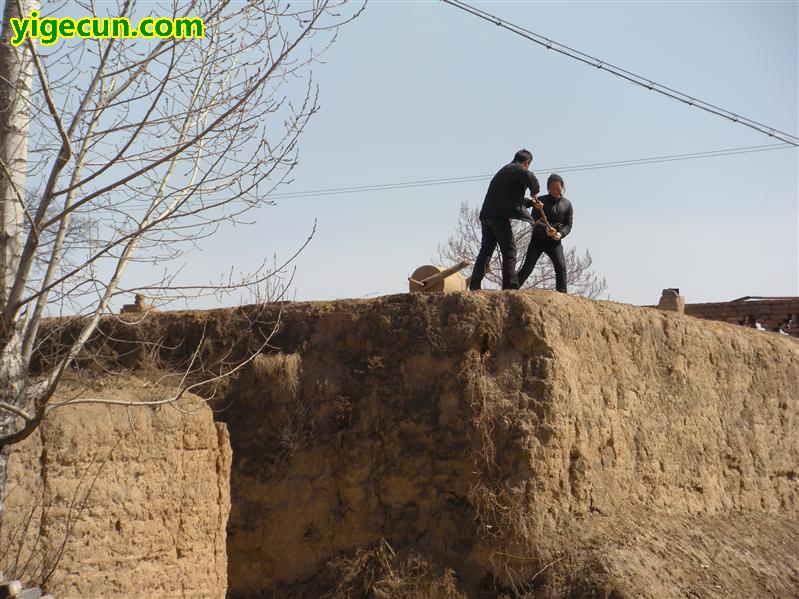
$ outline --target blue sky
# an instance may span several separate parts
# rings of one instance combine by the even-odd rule
[[[533,169],[543,180],[556,167],[774,143],[769,137],[640,88],[541,47],[440,2],[371,2],[362,16],[342,30],[336,43],[313,72],[321,90],[322,109],[301,139],[300,162],[291,183],[277,193],[441,178],[492,174],[524,146],[534,151]],[[746,295],[798,295],[799,291],[799,182],[795,148],[767,152],[565,174],[568,196],[575,208],[575,225],[565,245],[591,250],[596,273],[607,278],[609,299],[639,304],[656,303],[663,287],[679,287],[688,302],[723,301]],[[699,98],[794,134],[799,130],[799,3],[757,2],[483,2],[474,4],[507,20]],[[297,260],[293,294],[303,301],[407,292],[407,276],[420,264],[429,263],[454,229],[461,201],[479,207],[488,181],[441,186],[305,198],[284,198],[252,215],[255,225],[225,229],[189,255],[185,278],[208,280],[208,273],[252,269],[266,257],[290,255],[303,241],[317,219],[317,236]]]

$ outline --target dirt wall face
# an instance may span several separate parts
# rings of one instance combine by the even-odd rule
[[[535,291],[507,293],[466,293],[394,296],[377,300],[290,304],[282,309],[283,330],[271,343],[281,350],[258,358],[230,389],[220,416],[229,426],[233,445],[232,510],[228,530],[229,579],[232,596],[297,596],[302,585],[319,577],[330,559],[385,541],[395,550],[409,549],[455,572],[470,596],[497,597],[497,588],[515,591],[569,586],[566,564],[576,573],[594,549],[605,546],[603,572],[608,581],[616,574],[620,596],[685,596],[692,584],[711,589],[692,574],[678,575],[634,564],[638,549],[666,560],[669,540],[635,533],[641,523],[675,522],[684,538],[692,527],[724,546],[724,531],[741,530],[724,519],[744,514],[786,534],[776,552],[799,548],[796,518],[799,510],[799,344],[790,338],[653,310]],[[728,588],[762,590],[745,571],[747,567],[769,572],[769,563],[728,562]],[[785,567],[769,577],[776,597],[799,581],[797,558],[785,558]],[[662,578],[663,588],[653,587],[652,576]]]
[[[692,318],[664,316],[645,309],[620,310],[610,305],[576,302],[548,333],[558,371],[553,390],[565,412],[558,436],[560,456],[570,455],[569,467],[584,480],[586,508],[609,511],[621,491],[639,503],[662,510],[694,514],[713,514],[734,510],[799,511],[799,486],[797,482],[799,447],[799,343],[785,336],[745,331],[730,326],[699,322]],[[584,327],[591,319],[602,323],[598,329]]]
[[[279,320],[278,332],[240,372],[200,388],[214,395],[215,424],[207,407],[131,408],[90,405],[58,410],[12,458],[10,493],[0,535],[0,567],[9,575],[40,582],[60,597],[222,597],[258,598],[503,599],[572,597],[653,598],[792,598],[799,583],[799,341],[787,337],[655,310],[536,291],[401,295],[365,300],[249,306],[226,310],[155,313],[136,324],[108,318],[80,366],[105,356],[109,368],[131,368],[123,378],[88,380],[61,394],[152,399],[153,386],[142,382],[146,368],[167,366],[178,373],[189,363],[202,363],[213,373],[258,351]],[[53,338],[60,343],[76,332],[63,326]]]
[[[12,451],[5,510],[0,531],[0,568],[7,576],[40,583],[56,597],[225,597],[226,588],[226,551],[225,530],[229,508],[230,447],[225,425],[213,422],[210,410],[194,397],[181,402],[177,407],[165,406],[159,408],[92,405],[59,408],[50,413],[36,433]],[[153,391],[133,376],[89,381],[88,395],[120,401],[151,400]],[[84,385],[72,389],[68,383],[59,393],[61,400],[77,391],[88,392]]]

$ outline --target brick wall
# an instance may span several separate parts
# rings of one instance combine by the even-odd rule
[[[772,331],[780,331],[799,337],[799,297],[792,298],[739,300],[727,302],[687,304],[685,308],[685,314],[695,317],[726,322],[753,327],[759,324],[766,329]]]

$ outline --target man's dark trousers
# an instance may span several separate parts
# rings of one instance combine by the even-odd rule
[[[470,290],[479,290],[486,271],[486,267],[498,244],[502,257],[502,289],[518,289],[519,286],[515,270],[517,257],[517,252],[514,235],[509,218],[493,217],[481,217],[482,233],[481,246],[475,264],[470,283]]]
[[[560,292],[567,293],[566,271],[566,266],[562,243],[559,240],[532,238],[528,247],[524,262],[518,274],[518,282],[521,287],[534,269],[536,264],[542,253],[545,253],[551,260],[555,269],[556,279],[556,290]]]

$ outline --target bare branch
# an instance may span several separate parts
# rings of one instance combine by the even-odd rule
[[[5,402],[0,401],[0,410],[5,410],[14,414],[22,418],[27,421],[31,421],[32,417],[28,413],[21,409],[15,406],[9,404]]]

